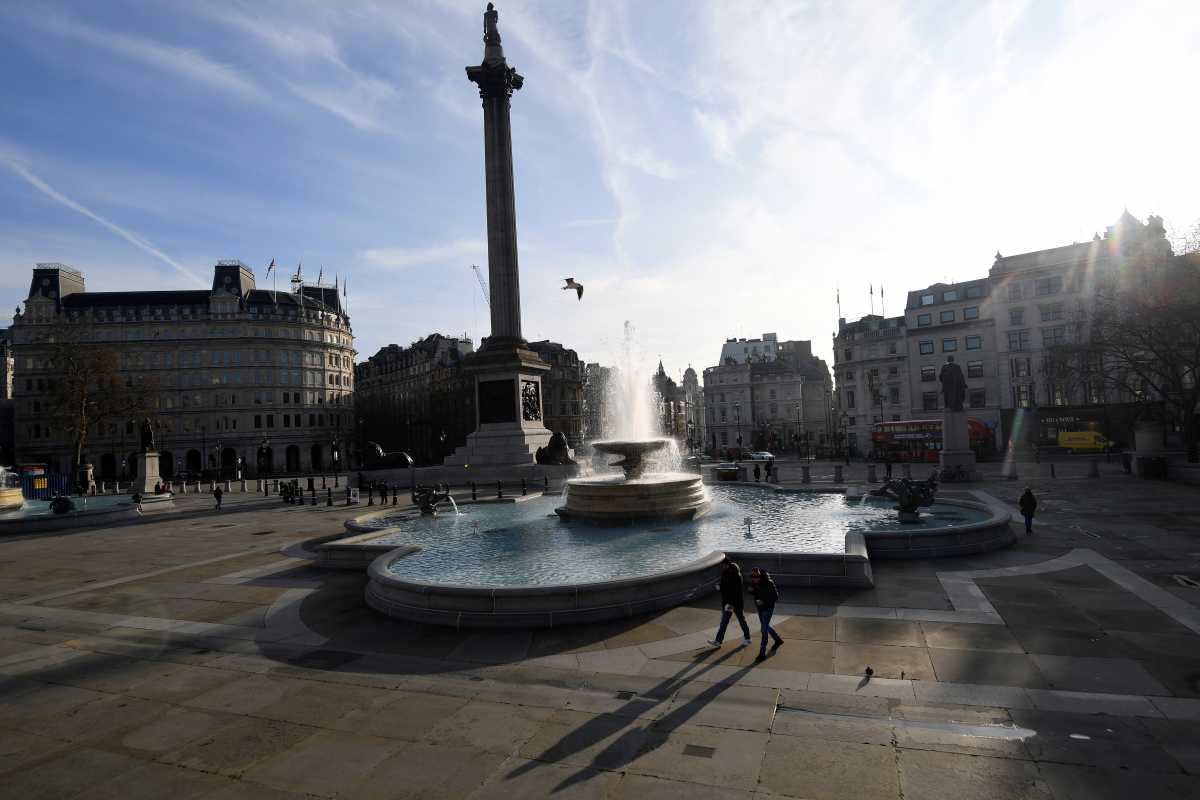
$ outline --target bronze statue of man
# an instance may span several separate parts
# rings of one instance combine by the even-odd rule
[[[939,373],[939,380],[942,387],[944,407],[952,411],[963,411],[966,392],[966,382],[961,369],[954,361],[954,356],[948,356],[946,362],[942,367]]]
[[[496,45],[501,44],[501,38],[497,28],[498,17],[498,13],[495,9],[493,3],[489,2],[484,15],[484,42],[488,45]]]
[[[142,452],[151,452],[155,451],[154,435],[153,426],[150,419],[147,417],[142,420],[140,429],[141,449]]]

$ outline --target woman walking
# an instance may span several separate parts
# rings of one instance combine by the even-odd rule
[[[759,663],[766,659],[768,635],[774,640],[772,650],[777,649],[785,642],[770,625],[775,605],[779,598],[778,590],[772,578],[766,571],[756,567],[751,572],[750,592],[754,596],[761,628],[761,636],[760,651],[754,662]]]
[[[1019,500],[1019,507],[1025,521],[1025,527],[1027,535],[1031,535],[1033,530],[1033,520],[1038,503],[1030,488],[1026,487]]]
[[[750,631],[744,615],[744,590],[742,574],[738,565],[727,557],[724,562],[719,588],[721,593],[722,613],[719,627],[714,639],[707,640],[709,644],[720,648],[731,617],[736,615],[743,634],[742,647],[751,645]]]

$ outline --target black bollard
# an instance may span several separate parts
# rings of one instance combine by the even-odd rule
[[[549,492],[548,476],[544,476],[544,492]]]
[[[326,488],[327,486],[326,480],[326,476],[322,474],[322,479],[321,488]]]
[[[471,498],[473,502],[477,499],[477,488],[476,484],[473,480],[471,483]]]
[[[525,478],[522,478],[521,483],[521,490],[522,496],[527,496],[527,482]]]
[[[333,507],[332,491],[332,487],[327,487],[327,496],[326,507]]]
[[[497,498],[502,500],[503,494],[502,483],[498,479],[497,484]]]
[[[380,485],[380,505],[387,505],[387,491],[388,487],[386,483]]]
[[[1052,478],[1056,478],[1055,464],[1051,462],[1050,467],[1050,473]]]
[[[315,487],[310,490],[310,496],[311,500],[310,505],[315,507],[317,504],[316,491]]]
[[[345,488],[345,505],[350,507],[351,503],[351,489],[348,484]]]
[[[368,506],[374,506],[374,487],[373,483],[366,486],[368,497]]]
[[[398,489],[396,485],[393,485],[392,490],[392,505],[394,506],[398,505]]]

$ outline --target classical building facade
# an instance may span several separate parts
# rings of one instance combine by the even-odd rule
[[[870,449],[872,425],[877,421],[905,419],[909,415],[912,403],[906,321],[904,316],[890,317],[867,315],[856,321],[839,320],[838,331],[833,340],[838,430],[836,451],[842,452],[846,447],[852,455],[860,455]]]
[[[14,418],[14,404],[12,399],[14,363],[10,329],[0,330],[0,465],[13,466],[15,437]]]
[[[592,361],[585,366],[584,398],[583,439],[587,441],[602,439],[610,429],[609,420],[610,407],[609,398],[613,369]]]
[[[353,429],[353,332],[335,287],[293,281],[290,291],[257,290],[253,272],[239,261],[221,261],[214,268],[211,290],[87,292],[83,274],[62,264],[38,264],[22,311],[12,325],[16,461],[47,463],[52,470],[69,471],[73,445],[58,432],[49,415],[56,375],[48,355],[49,341],[60,327],[113,351],[127,385],[147,387],[150,418],[155,429],[161,474],[168,478],[184,472],[228,477],[309,473],[345,469]],[[136,420],[106,418],[89,431],[85,455],[101,480],[132,476],[133,458],[139,448]]]
[[[730,338],[723,343],[718,365],[723,365],[729,363],[746,363],[750,361],[767,361],[774,360],[778,352],[780,344],[776,333],[764,333],[760,339]]]
[[[704,369],[705,447],[709,452],[767,450],[778,453],[790,451],[824,454],[834,447],[833,388],[827,363],[812,354],[810,341],[771,341],[773,357],[750,358],[741,362],[730,356],[721,365]]]
[[[985,424],[993,433],[993,445],[999,445],[1001,393],[999,386],[999,362],[992,288],[988,279],[982,278],[953,284],[936,284],[908,294],[905,313],[910,407],[908,419],[941,419],[944,407],[938,373],[950,357],[959,365],[967,381],[967,395],[964,407],[970,416]]]
[[[376,444],[386,452],[405,451],[420,465],[438,464],[464,442],[475,428],[474,383],[462,370],[463,360],[473,352],[472,340],[433,333],[405,348],[392,343],[355,367],[359,436],[368,464]]]
[[[550,371],[542,377],[543,422],[546,428],[554,433],[561,432],[565,435],[571,448],[577,447],[584,441],[584,418],[586,367],[575,351],[556,342],[545,340],[529,343],[528,348],[538,354],[550,367]]]

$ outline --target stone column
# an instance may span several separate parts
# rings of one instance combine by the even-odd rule
[[[484,112],[485,169],[491,328],[489,347],[522,341],[514,181],[513,174],[510,103],[512,93],[523,86],[523,77],[507,65],[502,48],[498,42],[486,46],[483,64],[466,68],[468,79],[478,86]]]

